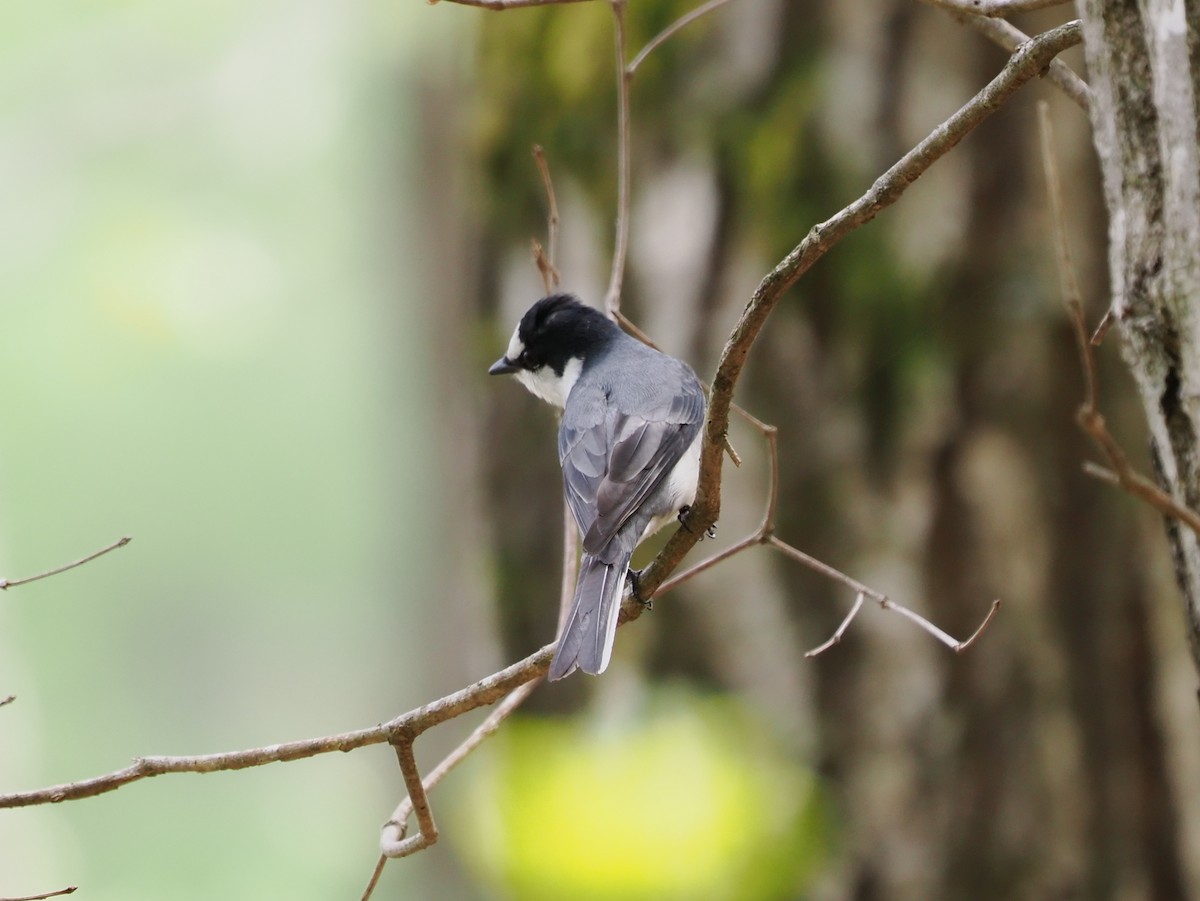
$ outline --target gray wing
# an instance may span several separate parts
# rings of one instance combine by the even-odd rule
[[[577,384],[566,407],[559,433],[559,452],[567,501],[583,536],[583,550],[607,562],[621,551],[608,545],[666,477],[698,434],[704,420],[705,400],[701,387],[690,370],[685,367],[680,391],[658,397],[641,395],[635,405],[638,414],[623,412],[612,402],[611,393],[598,386],[587,389]]]

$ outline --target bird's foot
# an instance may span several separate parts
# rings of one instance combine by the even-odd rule
[[[682,528],[694,534],[694,530],[689,526],[686,520],[691,511],[691,507],[688,505],[681,507],[678,513],[677,518]],[[700,536],[700,540],[706,538],[711,539],[715,539],[717,534],[715,522],[707,527]]]
[[[647,610],[653,610],[653,603],[652,599],[643,597],[640,590],[640,578],[643,570],[628,569],[627,573],[627,577],[630,583],[632,597]]]

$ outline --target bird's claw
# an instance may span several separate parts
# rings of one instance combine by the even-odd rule
[[[694,530],[689,526],[686,520],[691,511],[691,507],[687,505],[681,507],[678,513],[677,518],[682,528],[694,534]],[[717,534],[715,522],[707,527],[700,536],[700,540],[704,540],[704,538],[715,539]]]
[[[653,603],[652,599],[645,598],[641,595],[639,582],[642,570],[628,569],[627,575],[631,588],[631,597],[648,610],[653,610]]]

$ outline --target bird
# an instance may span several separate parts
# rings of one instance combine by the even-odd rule
[[[654,349],[624,332],[616,323],[572,294],[558,293],[538,299],[520,318],[505,352],[488,370],[491,375],[512,374],[534,395],[562,410],[557,444],[565,498],[581,537],[581,559],[570,611],[562,626],[547,678],[555,682],[578,669],[595,676],[605,671],[610,661],[626,577],[635,547],[648,535],[677,517],[680,522],[697,495],[701,438],[707,401],[700,381],[687,363]]]

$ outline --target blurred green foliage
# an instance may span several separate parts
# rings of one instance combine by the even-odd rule
[[[448,813],[452,840],[486,883],[504,886],[513,897],[529,901],[571,898],[580,901],[646,901],[795,898],[826,857],[832,841],[831,824],[815,777],[777,743],[770,728],[735,698],[667,690],[657,693],[634,717],[616,722],[600,719],[515,717],[500,734],[485,759],[473,763],[469,775],[454,788]]]

